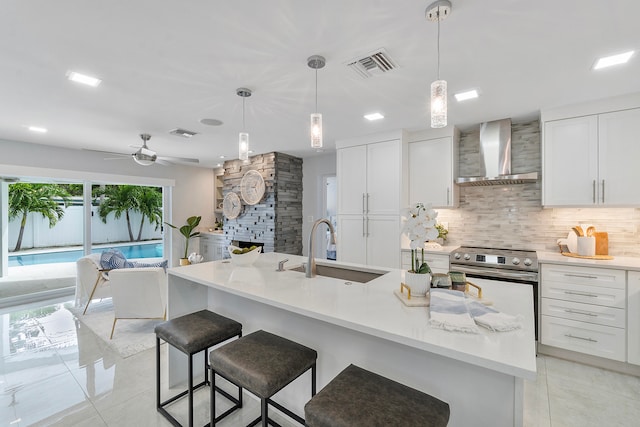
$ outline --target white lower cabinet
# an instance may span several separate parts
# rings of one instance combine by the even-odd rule
[[[432,273],[441,273],[445,274],[449,272],[449,254],[438,254],[431,252],[425,251],[424,258],[426,263],[428,264],[432,271]],[[411,269],[411,250],[402,249],[402,269],[407,270]],[[418,251],[419,257],[420,255],[420,251]]]
[[[628,318],[627,331],[627,358],[629,363],[640,365],[640,272],[636,271],[628,271],[627,298],[627,314]]]
[[[211,261],[220,260],[226,258],[228,253],[227,250],[226,239],[224,235],[200,233],[200,253],[203,257],[203,261]]]
[[[624,362],[627,360],[626,345],[626,299],[626,271],[622,270],[563,265],[541,264],[541,292],[541,329],[540,340],[541,344]]]
[[[624,362],[626,358],[625,351],[625,330],[621,328],[608,327],[584,322],[543,315],[541,325],[541,342],[546,345],[557,347],[601,357]]]
[[[338,262],[348,262],[393,268],[397,268],[400,264],[400,257],[397,249],[400,244],[400,220],[398,216],[371,216],[367,217],[360,215],[338,215],[337,252]]]

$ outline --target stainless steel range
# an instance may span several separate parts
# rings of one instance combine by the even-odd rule
[[[450,259],[450,269],[453,271],[462,271],[468,276],[502,280],[521,283],[538,283],[538,265],[536,251],[474,247],[467,247],[463,246],[451,252]]]
[[[461,246],[450,254],[450,270],[464,272],[468,278],[479,278],[494,281],[525,284],[532,287],[534,307],[535,328],[537,340],[538,286],[538,264],[536,251]]]

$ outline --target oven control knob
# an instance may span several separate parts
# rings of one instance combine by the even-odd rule
[[[520,259],[516,257],[515,257],[512,259],[512,263],[515,265],[519,265],[520,263]]]
[[[459,259],[461,258],[461,254],[459,253],[455,253],[454,256],[455,259]]]
[[[524,261],[524,265],[529,266],[533,265],[532,264],[532,260],[529,258],[525,258]]]
[[[464,259],[468,261],[469,259],[470,261],[471,257],[469,254],[465,254],[464,257]]]

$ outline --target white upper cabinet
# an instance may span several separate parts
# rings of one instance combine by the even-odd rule
[[[637,165],[637,161],[640,157],[640,94],[633,94],[542,111],[543,135],[542,147],[543,159],[542,204],[548,207],[598,207],[640,207],[640,186],[634,184],[640,180],[640,169]]]
[[[597,201],[598,161],[598,130],[597,116],[582,117],[548,122],[544,124],[543,171],[543,206],[563,206],[594,205]]]
[[[365,200],[365,207],[368,214],[374,215],[398,215],[400,210],[401,174],[400,166],[401,158],[401,142],[398,140],[375,143],[367,145],[367,161],[366,166],[367,184],[367,188]]]
[[[431,205],[435,208],[443,208],[456,207],[458,203],[458,188],[454,183],[457,173],[457,142],[451,137],[443,137],[439,138],[419,141],[409,143],[409,201],[411,205],[420,202]]]
[[[337,157],[338,207],[337,229],[337,259],[342,262],[349,262],[399,268],[400,264],[399,248],[400,244],[400,212],[406,202],[406,192],[403,185],[406,180],[406,167],[402,167],[406,160],[406,145],[399,134],[397,139],[381,138],[380,143],[359,139],[338,144]]]
[[[367,189],[367,147],[364,145],[337,150],[338,190],[338,214],[363,214],[365,207],[365,201]]]
[[[640,108],[598,115],[599,134],[599,203],[609,206],[640,206],[640,169],[639,165],[640,155]]]

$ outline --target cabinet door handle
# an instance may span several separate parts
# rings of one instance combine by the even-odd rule
[[[369,202],[370,194],[368,193],[366,193],[366,213],[368,214],[370,210],[369,209]]]
[[[592,189],[592,190],[593,196],[592,194],[593,204],[597,203],[596,202],[596,180],[593,180]]]
[[[597,314],[585,311],[570,309],[565,309],[564,311],[571,314],[576,314],[585,315],[593,317],[598,317],[598,315]]]
[[[602,203],[605,203],[605,181],[603,178],[602,183]]]
[[[596,279],[599,277],[597,276],[589,275],[577,274],[565,273],[564,276],[569,277],[575,277],[589,279]]]
[[[450,203],[450,189],[451,188],[447,187],[447,205],[451,204]]]
[[[587,297],[592,297],[596,298],[599,296],[597,295],[591,294],[579,292],[573,291],[565,291],[564,290],[565,294],[582,296]]]
[[[582,340],[592,342],[598,342],[598,341],[589,337],[584,338],[586,337],[575,336],[571,334],[565,334],[565,337],[573,338]]]
[[[363,215],[362,220],[362,236],[364,237],[366,236],[365,231],[365,218]]]
[[[366,236],[368,237],[370,235],[369,232],[369,219],[367,216],[366,223]]]
[[[366,211],[365,210],[365,193],[362,193],[362,211],[363,215],[364,215]]]

